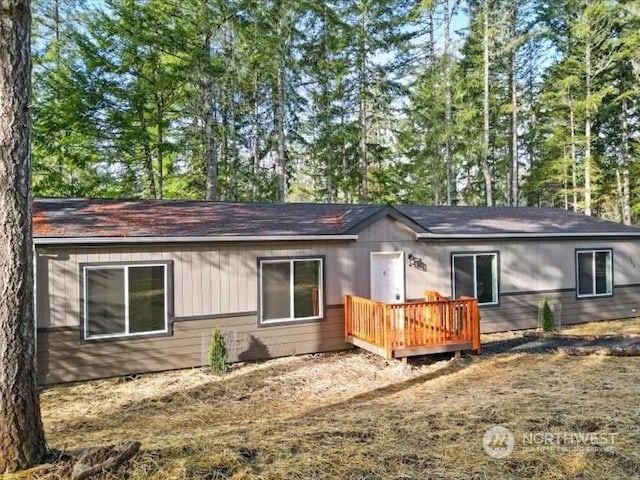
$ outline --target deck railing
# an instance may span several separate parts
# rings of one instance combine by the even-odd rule
[[[434,347],[460,343],[469,343],[473,351],[480,352],[480,317],[477,299],[471,298],[447,299],[436,292],[425,292],[426,301],[397,304],[388,304],[354,296],[345,296],[345,337],[348,342],[350,338],[359,339],[378,348],[388,360],[392,357],[394,351],[424,347]]]

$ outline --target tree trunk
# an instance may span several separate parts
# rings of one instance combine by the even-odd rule
[[[331,118],[331,109],[329,79],[329,73],[327,68],[320,69],[320,76],[319,80],[321,96],[320,105],[320,118],[322,131],[321,134],[326,135],[332,131]],[[324,167],[325,185],[326,191],[325,198],[328,203],[334,203],[336,200],[336,194],[337,188],[334,184],[334,173],[335,164],[333,160],[334,156],[325,139],[318,154]],[[324,66],[328,67],[330,60],[329,32],[331,28],[329,24],[327,4],[325,2],[322,7],[323,11],[322,36],[322,58]]]
[[[428,40],[425,46],[425,52],[428,68],[431,72],[435,72],[437,67],[438,59],[436,53],[435,21],[434,17],[438,3],[436,1],[427,7],[427,22]],[[439,169],[437,173],[431,177],[431,187],[433,194],[433,205],[440,205],[442,184],[442,170]],[[441,150],[440,145],[435,141],[424,147],[429,150],[431,156],[435,159],[439,158]],[[446,172],[446,150],[444,164],[445,192],[449,184]],[[430,168],[429,160],[425,158],[424,171],[428,172]],[[448,45],[448,37],[449,32],[445,32],[445,51],[447,51]],[[446,18],[444,24],[446,29],[447,22]],[[446,116],[446,107],[445,109],[445,118]],[[448,3],[449,0],[444,1]]]
[[[452,205],[452,182],[451,147],[452,102],[451,86],[450,35],[450,9],[449,0],[445,0],[444,5],[444,41],[445,81],[445,138],[444,151],[446,186],[446,195],[447,205]]]
[[[213,201],[218,200],[217,181],[217,175],[218,171],[215,142],[214,131],[213,84],[209,70],[211,63],[211,32],[208,17],[208,9],[207,0],[202,0],[201,6],[205,20],[202,33],[203,61],[203,65],[201,65],[201,83],[202,93],[201,93],[203,105],[202,111],[203,131],[203,162],[206,174],[206,192],[205,196],[206,200]]]
[[[360,175],[359,196],[360,203],[368,203],[368,155],[367,138],[368,134],[367,129],[367,101],[366,96],[367,92],[366,59],[366,5],[361,4],[360,21],[358,65],[359,89],[359,124],[360,130],[359,153],[359,171]]]
[[[578,200],[577,177],[577,158],[576,149],[575,126],[574,112],[572,99],[569,96],[568,102],[569,106],[570,138],[571,157],[572,173],[572,205],[574,213],[578,211]]]
[[[54,0],[53,8],[54,20],[54,27],[55,41],[56,43],[54,52],[55,58],[56,68],[60,69],[61,58],[60,53],[61,39],[60,30],[61,32],[60,23],[60,5],[59,0]]]
[[[33,264],[30,137],[31,133],[30,104],[31,81],[30,44],[30,10],[28,0],[0,0],[0,113],[0,354],[0,465],[0,474],[25,469],[41,461],[46,449],[37,390],[33,277]]]
[[[228,102],[227,87],[225,82],[220,82],[219,103],[218,103],[220,118],[220,123],[219,156],[218,167],[223,171],[223,180],[218,192],[219,199],[225,201],[229,201],[229,186],[228,182],[230,169],[229,166],[229,141],[228,137],[229,127],[229,117]]]
[[[211,94],[207,97],[204,115],[205,121],[204,142],[205,150],[204,159],[206,171],[206,200],[213,201],[219,200],[218,177],[218,151],[216,145],[215,133],[214,128],[216,123],[215,106],[216,101],[213,95],[212,86],[211,88]]]
[[[428,62],[431,69],[435,68],[437,63],[437,59],[436,55],[435,46],[436,42],[435,37],[435,30],[434,13],[435,5],[428,9],[428,25],[429,37],[426,54],[428,58]]]
[[[224,102],[224,162],[227,167],[226,170],[227,189],[226,187],[225,197],[234,201],[238,201],[239,197],[239,177],[240,173],[239,169],[237,152],[236,131],[236,105],[235,101],[237,89],[236,79],[238,75],[235,62],[234,47],[235,38],[234,37],[233,25],[229,22],[225,22],[223,29],[223,56],[225,73],[223,82],[224,88],[224,92],[223,96]]]
[[[527,90],[524,103],[531,106],[528,116],[529,123],[527,137],[525,142],[527,153],[529,170],[532,169],[536,159],[535,150],[534,145],[538,129],[536,113],[536,109],[532,107],[536,101],[536,86],[537,76],[534,69],[529,69],[526,80]],[[536,56],[536,51],[530,44],[526,50],[527,62],[533,65],[537,57]],[[532,40],[529,37],[529,42]]]
[[[568,189],[568,167],[565,162],[565,165],[563,175],[563,198],[564,210],[568,210],[569,208]],[[564,148],[565,152],[564,151],[564,156],[566,159],[566,145]]]
[[[156,93],[156,111],[157,133],[156,141],[157,145],[158,180],[157,184],[158,186],[158,198],[163,199],[163,171],[164,149],[164,100],[161,94]]]
[[[591,173],[591,121],[591,110],[588,104],[591,96],[591,47],[588,41],[585,48],[585,70],[586,92],[585,96],[587,103],[585,110],[585,145],[584,168],[584,213],[591,216],[592,210],[592,196]]]
[[[628,104],[626,96],[622,101],[621,121],[622,131],[622,170],[621,174],[622,178],[622,193],[621,197],[622,211],[622,220],[625,225],[631,225],[630,198],[630,182],[629,175],[630,153],[629,137],[628,116]]]
[[[233,44],[230,48],[231,60],[230,58],[232,75],[230,80],[229,97],[229,115],[230,119],[229,128],[229,151],[231,164],[232,194],[233,201],[239,201],[240,197],[239,190],[240,176],[241,174],[238,155],[236,126],[237,118],[235,95],[238,89],[236,81],[237,70],[235,63],[235,56],[233,53]],[[233,36],[229,42],[234,41]]]
[[[510,70],[511,110],[512,108],[510,123],[511,137],[510,150],[511,160],[510,179],[509,200],[510,206],[518,206],[519,198],[519,172],[518,149],[518,112],[517,89],[517,48],[516,41],[517,9],[516,2],[513,2],[511,9],[511,39],[513,43],[510,54]]]
[[[230,119],[229,128],[229,157],[231,169],[231,196],[234,201],[239,201],[239,182],[240,170],[238,162],[236,134],[236,114],[234,96],[232,93],[229,99],[229,115]],[[235,85],[232,84],[232,89],[235,90]]]
[[[284,122],[285,108],[284,104],[285,100],[284,72],[283,59],[279,59],[277,75],[277,92],[276,117],[277,154],[276,168],[277,184],[278,188],[277,195],[277,202],[283,202],[286,200],[286,172],[285,149],[285,139]]]
[[[482,165],[481,165],[485,186],[485,190],[486,206],[493,206],[492,193],[492,179],[488,161],[489,147],[489,131],[490,127],[489,120],[489,17],[489,0],[483,0],[483,131],[482,154]]]
[[[287,20],[287,7],[281,0],[278,4],[279,19],[278,20],[278,37],[280,41],[278,50],[276,81],[275,129],[277,145],[276,173],[277,181],[277,202],[283,202],[286,200],[286,168],[285,121],[285,103],[286,99],[285,88],[285,57],[286,53],[285,38],[285,23]]]
[[[258,199],[258,187],[260,164],[260,145],[259,141],[260,137],[260,115],[259,102],[258,71],[254,72],[253,99],[253,132],[252,130],[253,138],[253,154],[252,152],[253,159],[252,164],[254,178],[252,184],[252,198],[254,201]]]
[[[623,195],[622,176],[619,168],[616,168],[615,171],[616,187],[616,191],[618,198],[618,205],[620,208],[620,212],[622,217],[622,199]]]
[[[146,118],[144,112],[144,101],[137,102],[136,109],[138,117],[138,121],[140,122],[140,129],[144,136],[141,140],[143,148],[144,160],[150,198],[155,199],[156,195],[155,176],[153,166],[152,148],[151,147],[147,130]]]
[[[341,178],[344,179],[348,178],[349,172],[349,166],[347,162],[347,148],[346,139],[343,135],[340,148],[340,158],[342,159],[341,166]],[[340,131],[344,131],[345,126],[346,122],[346,116],[344,107],[340,107]],[[350,203],[351,197],[350,195],[351,191],[350,185],[348,186],[344,186],[343,189],[344,200],[346,203]]]

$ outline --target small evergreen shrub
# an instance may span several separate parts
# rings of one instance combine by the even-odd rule
[[[213,331],[210,345],[208,355],[209,364],[211,371],[217,374],[224,374],[227,370],[227,353],[225,341],[221,331],[219,327],[215,327]]]
[[[545,298],[543,302],[542,311],[542,331],[548,332],[554,330],[555,326],[555,321],[553,312],[551,308],[547,299]]]

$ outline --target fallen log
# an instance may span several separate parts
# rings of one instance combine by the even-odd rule
[[[75,462],[71,476],[71,480],[86,480],[99,473],[104,472],[112,472],[116,470],[125,462],[137,454],[140,448],[140,442],[135,441],[121,445],[88,449],[82,452],[76,457]]]
[[[54,479],[89,480],[96,478],[124,478],[125,472],[121,471],[127,468],[125,463],[139,453],[141,444],[137,441],[130,441],[123,444],[89,448],[74,455],[64,452],[52,450],[49,452],[50,462],[33,468],[29,470],[30,478],[36,478],[44,480]]]
[[[561,352],[571,356],[585,356],[590,355],[613,356],[623,357],[628,356],[640,356],[640,345],[633,344],[635,345],[617,346],[606,347],[602,346],[584,346],[560,347],[557,349]]]

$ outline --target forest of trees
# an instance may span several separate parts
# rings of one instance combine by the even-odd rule
[[[296,201],[555,206],[629,223],[640,220],[640,0],[338,0],[327,2],[308,0],[33,0],[34,112],[33,175],[35,195],[270,201]]]

